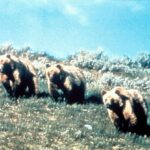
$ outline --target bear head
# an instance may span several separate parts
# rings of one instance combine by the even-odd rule
[[[115,87],[115,88],[109,91],[102,91],[103,101],[103,102],[107,109],[113,110],[114,111],[118,111],[123,109],[125,105],[125,101],[128,99],[130,99],[130,95],[126,89],[122,87]]]
[[[12,74],[13,70],[15,69],[15,61],[13,60],[11,55],[1,55],[0,58],[0,73],[8,75]]]
[[[55,84],[58,84],[63,83],[63,79],[64,80],[66,75],[64,69],[63,71],[63,66],[60,64],[55,64],[57,65],[53,65],[51,66],[47,65],[46,67],[49,67],[45,70],[47,70],[47,75],[48,75],[51,82]]]

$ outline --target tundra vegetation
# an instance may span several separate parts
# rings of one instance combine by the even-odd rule
[[[132,58],[127,56],[117,57],[112,57],[101,51],[95,53],[85,52],[83,51],[67,57],[69,58],[59,60],[54,57],[42,52],[35,52],[29,47],[19,49],[15,49],[12,45],[0,46],[0,54],[12,53],[21,56],[28,57],[32,62],[38,72],[39,82],[39,93],[38,97],[34,96],[29,98],[25,97],[20,98],[16,101],[12,101],[7,97],[2,85],[1,84],[0,91],[0,149],[23,149],[28,150],[33,149],[40,150],[44,149],[77,150],[110,149],[119,150],[117,149],[130,150],[141,149],[145,150],[150,148],[150,138],[146,135],[142,136],[132,133],[123,133],[116,130],[116,129],[109,119],[106,109],[103,104],[95,103],[96,99],[88,100],[87,104],[82,105],[72,104],[74,105],[69,105],[64,102],[54,102],[47,94],[48,90],[44,74],[45,64],[55,64],[60,62],[77,66],[81,68],[86,78],[87,86],[86,95],[92,95],[97,96],[100,100],[99,92],[103,89],[109,90],[116,86],[123,86],[130,89],[133,88],[139,90],[145,98],[148,106],[148,111],[150,108],[150,53],[142,53]],[[150,124],[150,110],[148,114],[148,124]]]

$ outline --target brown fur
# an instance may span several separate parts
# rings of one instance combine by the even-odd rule
[[[115,87],[115,88],[109,91],[104,91],[102,92],[103,98],[103,102],[104,104],[107,108],[108,114],[112,122],[118,129],[126,132],[127,131],[136,132],[138,133],[146,126],[147,122],[147,110],[146,103],[141,94],[138,90],[132,89],[128,90],[122,87]]]
[[[51,66],[46,69],[46,76],[48,85],[48,89],[51,96],[56,100],[58,97],[59,96],[58,91],[59,89],[63,92],[64,96],[69,104],[76,103],[83,103],[84,99],[85,89],[85,79],[83,74],[80,69],[74,66],[68,66],[60,64],[56,64]]]
[[[4,87],[8,93],[11,97],[18,97],[24,95],[27,87],[28,87],[28,91],[29,95],[32,95],[37,94],[37,78],[35,70],[33,66],[29,60],[23,58],[19,58],[13,55],[1,55],[0,58],[0,70],[1,74],[0,76],[1,82],[4,86]]]
[[[5,74],[1,73],[0,73],[0,84],[2,82],[6,82],[7,78],[7,76]]]

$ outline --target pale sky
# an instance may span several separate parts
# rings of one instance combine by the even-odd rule
[[[74,53],[81,50],[95,51],[98,49],[102,49],[107,52],[117,55],[124,55],[133,56],[139,52],[143,52],[145,51],[150,52],[150,0],[0,0],[0,44],[11,43],[16,47],[21,47],[30,46],[34,50],[41,51],[45,51],[54,56],[59,57],[64,57]]]

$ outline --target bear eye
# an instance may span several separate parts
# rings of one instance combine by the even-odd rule
[[[108,100],[109,99],[104,99],[104,103],[106,103]]]
[[[115,102],[115,99],[113,98],[112,97],[111,102]]]

